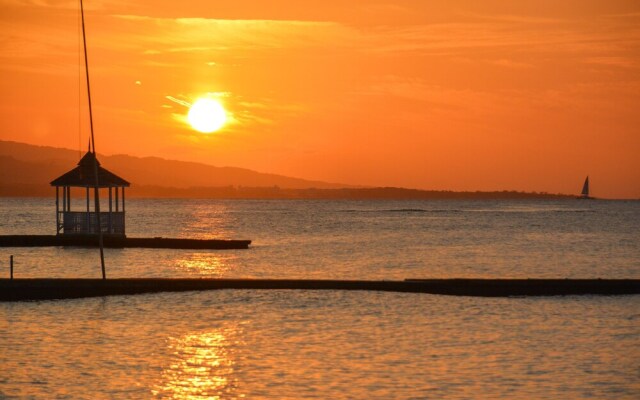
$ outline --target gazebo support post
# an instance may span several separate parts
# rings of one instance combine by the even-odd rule
[[[59,235],[60,220],[59,219],[59,188],[60,187],[56,186],[56,235]]]
[[[97,229],[100,252],[100,256],[102,275],[102,280],[106,279],[106,274],[104,258],[103,234],[102,231],[100,214],[99,195],[99,190],[97,174],[97,163],[94,163],[95,168],[96,184],[94,191],[94,200],[95,204],[94,206],[95,210],[94,210],[97,217]]]
[[[112,230],[112,189],[109,185],[108,191],[109,201],[109,205],[108,224],[108,232],[109,234],[113,233]]]
[[[86,224],[85,231],[86,233],[90,233],[90,192],[89,187],[86,187]]]

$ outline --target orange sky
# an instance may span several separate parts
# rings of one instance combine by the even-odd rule
[[[263,1],[87,0],[86,17],[97,151],[203,162],[218,166],[235,166],[317,180],[356,184],[454,190],[515,190],[578,193],[584,178],[589,173],[595,197],[640,198],[640,3],[636,1],[440,1]],[[88,114],[78,57],[79,41],[77,1],[0,0],[0,139],[70,148],[87,147]],[[218,133],[204,135],[181,122],[188,109],[172,99],[190,102],[208,93],[221,99],[233,120]]]

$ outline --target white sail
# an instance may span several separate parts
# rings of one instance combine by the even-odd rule
[[[589,177],[587,176],[584,183],[583,188],[581,193],[583,197],[589,197]]]

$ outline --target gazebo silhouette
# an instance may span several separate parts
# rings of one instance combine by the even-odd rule
[[[54,180],[49,184],[56,187],[56,235],[98,235],[101,228],[103,235],[125,237],[125,188],[130,186],[130,183],[102,167],[96,158],[95,153],[88,151],[81,159],[75,168]],[[99,189],[108,189],[108,211],[101,211],[99,217],[97,211],[91,209],[90,189],[96,187],[95,166],[93,162],[97,163]],[[71,187],[86,188],[86,210],[78,211],[71,211]],[[62,210],[60,210],[60,188],[62,188]],[[120,187],[121,189],[121,208],[120,205]]]

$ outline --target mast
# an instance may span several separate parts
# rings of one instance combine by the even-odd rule
[[[94,156],[94,164],[95,186],[94,190],[95,210],[99,242],[101,267],[102,273],[102,279],[106,279],[106,275],[104,255],[103,237],[100,214],[99,188],[98,165],[95,147],[94,127],[93,123],[89,73],[88,63],[87,48],[84,17],[83,2],[84,1],[80,0],[80,5],[82,26],[82,30],[84,53],[88,102],[92,151]]]

